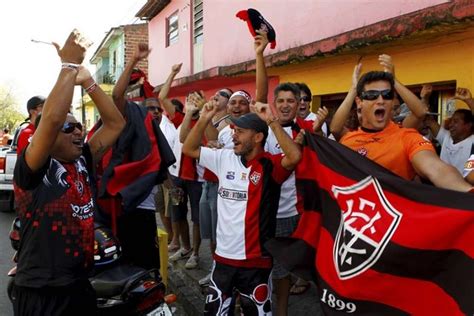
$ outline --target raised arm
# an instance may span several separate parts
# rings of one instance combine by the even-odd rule
[[[454,98],[460,100],[464,102],[468,105],[471,110],[471,111],[474,115],[474,100],[472,97],[470,90],[466,88],[457,88],[456,91]]]
[[[43,106],[41,120],[33,136],[30,144],[27,148],[25,154],[25,159],[27,164],[32,171],[37,171],[46,163],[60,130],[66,119],[69,110],[73,95],[75,82],[78,71],[78,65],[82,63],[86,51],[85,44],[80,34],[77,30],[73,30],[67,39],[62,49],[58,44],[54,43],[59,56],[63,65],[55,85],[46,100]]]
[[[267,36],[267,32],[257,30],[258,35],[255,36],[254,46],[256,55],[256,101],[258,102],[267,103],[268,89],[268,78],[263,54],[265,49],[269,42]]]
[[[198,159],[200,155],[201,140],[204,135],[205,128],[211,123],[213,117],[217,111],[217,101],[211,99],[203,108],[199,119],[195,125],[190,131],[187,136],[182,147],[182,151],[185,155],[193,158]]]
[[[281,163],[284,168],[288,170],[294,170],[296,166],[301,159],[302,155],[298,144],[296,144],[284,130],[282,126],[278,123],[278,119],[276,115],[272,113],[271,109],[268,104],[261,103],[257,102],[256,104],[252,106],[252,110],[263,120],[264,120],[271,129],[275,136],[285,156],[282,159]]]
[[[96,106],[103,124],[94,134],[88,142],[94,160],[99,160],[102,156],[115,142],[125,125],[125,121],[122,114],[114,104],[112,98],[105,93],[94,81],[89,71],[85,67],[81,67],[76,79],[76,84],[81,85],[89,95]]]
[[[395,75],[395,71],[391,56],[385,54],[379,55],[379,60],[380,64],[384,67],[384,71],[392,73],[395,81],[395,85],[394,87],[399,96],[400,96],[407,105],[411,112],[411,114],[403,121],[403,126],[409,128],[418,128],[418,127],[425,117],[428,111],[428,107],[412,92],[401,83],[397,79]],[[410,116],[414,116],[414,118],[410,118]]]
[[[124,70],[114,86],[112,93],[112,97],[115,104],[122,114],[126,113],[125,112],[125,102],[126,104],[125,93],[127,88],[129,84],[130,78],[134,68],[140,60],[144,59],[148,56],[151,51],[146,43],[139,43],[136,48],[132,57],[130,61],[126,66]]]
[[[412,158],[411,162],[418,174],[428,179],[436,186],[442,188],[454,190],[456,191],[467,192],[471,190],[472,186],[465,181],[460,173],[454,167],[443,162],[434,152],[425,150],[417,153]]]
[[[172,66],[171,72],[163,85],[160,90],[158,98],[159,98],[160,103],[169,116],[170,119],[173,119],[175,114],[175,108],[170,99],[168,99],[168,94],[172,83],[177,74],[181,71],[182,63],[178,64],[176,64]]]
[[[185,115],[182,123],[180,129],[179,140],[182,144],[183,143],[187,137],[190,130],[190,127],[193,116],[199,111],[199,107],[197,106],[195,101],[196,99],[194,95],[194,94],[198,94],[195,91],[194,93],[189,95],[186,99],[185,104]]]
[[[352,76],[352,84],[350,89],[348,93],[343,101],[336,111],[331,121],[330,127],[330,131],[334,136],[338,140],[348,132],[347,128],[345,126],[346,122],[349,117],[353,103],[357,94],[356,88],[357,84],[359,78],[362,65],[363,64],[359,63],[354,68]]]

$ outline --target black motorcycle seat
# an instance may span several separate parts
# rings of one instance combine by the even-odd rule
[[[147,274],[149,271],[143,268],[131,265],[117,265],[110,269],[108,269],[96,275],[90,279],[91,284],[95,290],[98,298],[108,298],[114,296],[120,295],[123,291],[126,285],[130,282],[132,282],[141,276]]]

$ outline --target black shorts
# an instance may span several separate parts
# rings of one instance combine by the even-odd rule
[[[87,279],[73,285],[62,287],[51,287],[35,288],[23,287],[14,285],[12,294],[15,298],[13,302],[14,316],[33,316],[37,315],[46,316],[58,316],[69,315],[73,316],[86,315],[97,315],[97,305],[95,292]]]
[[[236,267],[216,262],[215,263],[212,271],[212,275],[205,302],[204,315],[227,315],[232,298],[233,290],[236,289],[240,294],[241,302],[241,306],[244,315],[248,316],[259,315],[268,315],[271,311],[271,297],[272,293],[271,278],[271,269]]]

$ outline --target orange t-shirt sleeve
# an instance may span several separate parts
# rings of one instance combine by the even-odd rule
[[[403,136],[403,143],[406,151],[408,155],[410,162],[414,155],[419,152],[424,150],[428,150],[434,152],[435,152],[434,148],[432,144],[429,140],[425,138],[414,129],[408,129]]]

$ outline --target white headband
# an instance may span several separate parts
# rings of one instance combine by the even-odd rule
[[[250,105],[251,101],[251,96],[247,93],[244,91],[239,90],[239,91],[234,92],[229,99],[229,101],[236,96],[241,96],[245,98],[248,102]]]

